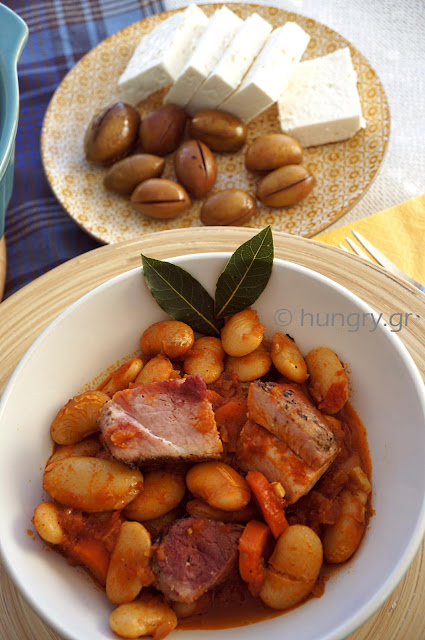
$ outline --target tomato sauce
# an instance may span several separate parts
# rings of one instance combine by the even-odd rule
[[[336,504],[333,500],[349,481],[349,477],[344,470],[344,464],[353,456],[357,456],[362,468],[370,479],[372,468],[365,427],[353,407],[347,402],[343,409],[334,417],[342,422],[342,431],[335,434],[342,445],[342,451],[330,468],[308,494],[285,510],[290,524],[301,523],[310,526],[319,533],[324,524],[333,524],[336,516]],[[251,596],[244,582],[238,577],[228,582],[215,592],[213,600],[208,611],[179,620],[178,629],[189,630],[213,630],[244,626],[282,615],[288,611],[277,611],[268,607],[258,598]],[[322,596],[325,591],[325,584],[332,574],[345,565],[328,565],[324,563],[319,578],[309,598]],[[366,524],[373,513],[369,500],[366,515]],[[303,605],[302,601],[295,608]]]
[[[347,461],[355,459],[370,479],[372,468],[365,427],[353,407],[347,402],[343,409],[334,417],[342,423],[328,421],[341,447],[341,452],[328,470],[307,495],[285,509],[289,524],[307,524],[319,534],[325,524],[334,524],[337,513],[337,496],[351,480],[346,470]],[[71,564],[83,565],[95,577],[98,585],[104,585],[109,558],[118,535],[121,519],[121,512],[86,515],[77,510],[63,507],[61,515],[61,523],[66,533],[66,543],[59,549]],[[184,618],[179,618],[178,629],[187,630],[215,630],[243,626],[283,615],[286,611],[273,610],[265,605],[259,597],[253,597],[238,574],[215,590],[209,604],[203,612]],[[216,384],[210,385],[209,398],[218,414],[217,424],[223,434],[230,465],[233,457],[234,443],[245,420],[247,386],[236,382],[233,376],[224,374]],[[153,539],[176,518],[185,515],[182,505],[160,519],[143,523],[150,532]],[[324,565],[312,593],[306,599],[323,596],[326,581],[343,565]],[[366,525],[373,513],[369,498],[366,514]],[[96,549],[87,549],[87,543],[96,545]],[[99,457],[110,456],[106,453],[96,453]],[[303,605],[301,601],[295,608]],[[55,444],[54,451],[59,448]]]
[[[211,607],[207,612],[179,620],[178,629],[193,630],[203,630],[220,629],[243,626],[256,622],[275,617],[283,612],[273,610],[265,605],[260,598],[254,598],[249,592],[245,584],[241,579],[237,578],[228,582],[215,592]]]

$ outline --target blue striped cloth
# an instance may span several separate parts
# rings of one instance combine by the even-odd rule
[[[29,38],[18,66],[20,93],[20,113],[16,147],[16,156],[14,190],[6,215],[5,233],[8,262],[4,298],[54,267],[78,255],[98,247],[100,243],[76,225],[56,200],[44,175],[40,154],[40,136],[44,115],[53,93],[69,70],[91,49],[104,39],[127,25],[164,10],[161,0],[150,1],[139,0],[6,0],[6,5],[18,14],[29,26]]]

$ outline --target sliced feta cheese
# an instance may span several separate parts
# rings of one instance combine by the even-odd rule
[[[201,84],[208,76],[216,65],[243,22],[239,17],[226,7],[224,6],[214,13],[191,55],[165,98],[163,102],[176,104],[184,108]]]
[[[232,113],[243,121],[248,122],[276,102],[283,91],[303,54],[311,37],[303,29],[294,22],[287,22],[285,25],[274,30],[267,40],[261,51],[246,74],[240,86],[220,105],[219,109]]]
[[[349,49],[345,47],[324,56],[300,63],[291,78],[286,89],[278,100],[278,106],[280,126],[282,131],[298,139],[303,146],[308,147],[340,141],[350,138],[361,128],[365,126],[357,86],[357,75],[353,66]]]
[[[187,111],[192,115],[200,110],[209,109],[214,109],[237,88],[246,72],[259,52],[272,29],[271,25],[257,14],[253,13],[243,23],[232,40],[219,61],[205,81],[201,85],[187,105]]]
[[[125,101],[131,104],[135,104],[159,89],[167,86],[173,82],[187,61],[208,23],[208,19],[204,12],[196,5],[192,4],[184,10],[173,15],[161,23],[151,32],[142,38],[122,75],[119,79],[118,85]]]

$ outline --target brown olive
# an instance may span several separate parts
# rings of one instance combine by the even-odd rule
[[[166,179],[158,178],[154,178],[145,181],[138,185],[131,196],[131,201],[133,205],[139,212],[156,219],[167,219],[176,217],[190,205],[190,199],[184,188],[176,182]]]
[[[139,135],[140,141],[145,152],[161,156],[171,153],[178,147],[183,136],[187,117],[183,109],[177,105],[167,104],[153,111],[143,118],[140,127]]]
[[[114,164],[106,173],[103,181],[105,188],[113,192],[125,195],[131,194],[139,183],[150,178],[160,177],[163,171],[165,163],[164,159],[155,155],[145,154],[137,154],[125,158]]]
[[[256,212],[256,200],[251,194],[239,189],[228,189],[214,193],[208,196],[202,206],[200,217],[202,223],[206,225],[241,225],[248,221]]]
[[[291,164],[297,164],[302,161],[303,153],[303,149],[298,140],[284,134],[276,133],[262,136],[253,141],[246,151],[245,164],[248,170],[260,172],[268,172],[283,166]]]
[[[93,118],[86,132],[84,140],[84,146],[86,159],[93,162],[104,165],[108,165],[113,163],[125,156],[133,149],[137,140],[138,130],[140,122],[140,117],[138,112],[133,106],[119,102],[105,109]]]
[[[285,207],[293,205],[305,198],[311,191],[316,183],[314,176],[303,166],[298,164],[294,164],[281,167],[270,173],[260,180],[257,186],[257,190],[256,194],[259,200],[264,204],[271,207]]]
[[[189,124],[188,133],[191,138],[200,140],[210,147],[210,149],[217,151],[236,151],[240,149],[245,142],[247,133],[246,126],[237,118],[229,113],[216,110],[203,110],[194,115]]]
[[[217,166],[214,156],[208,147],[198,140],[189,140],[181,145],[176,152],[174,158],[174,163],[176,175],[178,180],[190,193],[196,197],[201,197],[211,190],[216,181],[217,175]]]

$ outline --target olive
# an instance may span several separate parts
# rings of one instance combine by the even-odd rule
[[[163,156],[172,152],[178,147],[183,136],[186,122],[186,115],[183,109],[176,105],[170,104],[166,104],[144,117],[141,122],[139,135],[143,150],[147,153]]]
[[[303,155],[303,149],[299,141],[284,134],[276,133],[262,136],[253,141],[246,151],[245,162],[246,168],[251,171],[266,172],[272,171],[286,165],[301,163]]]
[[[181,145],[175,154],[174,159],[175,170],[178,181],[195,197],[200,197],[204,195],[213,188],[217,177],[217,166],[214,156],[209,148],[204,144],[197,140],[189,140]]]
[[[200,217],[202,223],[206,225],[241,225],[248,221],[256,212],[256,200],[251,194],[239,189],[226,189],[212,194],[207,197],[202,206]]]
[[[105,188],[113,192],[126,195],[131,194],[137,185],[147,179],[160,177],[163,171],[165,163],[164,159],[160,157],[148,154],[136,154],[125,158],[115,163],[106,173],[103,181]]]
[[[203,110],[194,115],[190,122],[188,129],[188,133],[191,138],[201,140],[213,150],[218,151],[236,151],[242,147],[245,142],[247,133],[246,126],[237,118],[229,113],[217,110]]]
[[[84,140],[84,146],[86,159],[93,162],[104,165],[108,165],[113,163],[125,156],[133,149],[137,140],[140,117],[138,111],[133,107],[122,102],[118,102],[106,108],[93,118],[86,132]]]
[[[145,181],[138,185],[131,196],[131,202],[136,210],[146,215],[156,219],[167,219],[176,217],[190,205],[190,199],[184,188],[176,182],[167,179],[159,178],[154,178]]]
[[[317,182],[314,177],[306,168],[299,164],[293,164],[280,167],[263,177],[258,184],[256,194],[258,199],[264,204],[270,207],[286,207],[291,206],[299,202],[307,196],[311,192]]]

